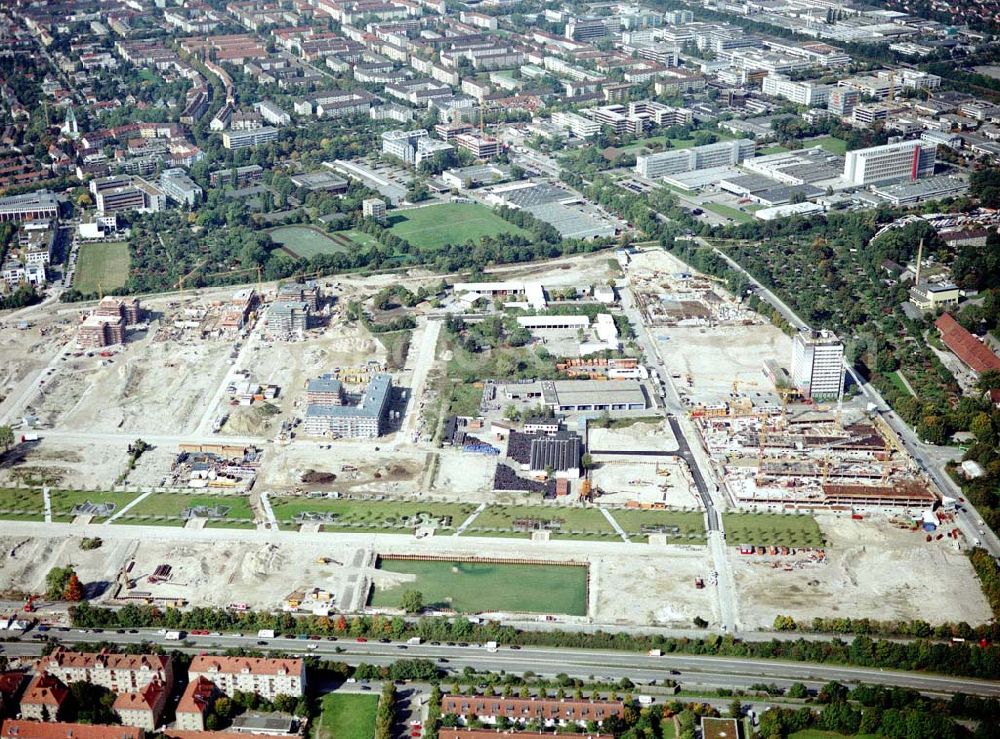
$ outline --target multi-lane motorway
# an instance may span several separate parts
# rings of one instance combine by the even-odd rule
[[[134,633],[55,631],[54,636],[64,643],[105,641],[115,644],[155,643],[168,650],[180,647],[196,652],[235,648],[266,649],[341,661],[351,664],[365,663],[383,665],[405,658],[422,658],[435,661],[441,669],[460,673],[466,666],[478,670],[505,671],[519,674],[529,671],[548,676],[564,673],[584,680],[591,677],[615,680],[626,677],[637,683],[674,679],[687,686],[747,688],[754,683],[766,682],[786,686],[794,682],[815,686],[834,680],[846,683],[873,683],[910,688],[931,694],[947,695],[959,692],[1000,698],[1000,683],[947,676],[854,667],[692,655],[651,656],[621,651],[524,647],[520,649],[502,647],[494,653],[479,645],[435,644],[409,645],[397,643],[361,642],[345,638],[338,641],[288,639],[280,638],[260,640],[254,635],[191,636],[183,645],[148,630]],[[3,643],[3,653],[10,657],[38,655],[42,649],[39,641],[29,641]]]

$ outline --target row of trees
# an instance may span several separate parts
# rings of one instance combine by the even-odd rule
[[[383,687],[376,712],[375,732],[374,739],[392,739],[393,735],[393,727],[395,720],[396,689],[393,682],[386,682]]]
[[[414,622],[398,617],[371,616],[337,617],[309,616],[296,618],[287,613],[275,614],[253,612],[235,613],[219,609],[197,608],[187,611],[130,605],[117,610],[99,608],[83,602],[70,609],[74,625],[83,627],[124,628],[144,627],[182,629],[202,628],[227,631],[252,631],[264,628],[290,633],[402,638],[417,636],[429,641],[495,641],[512,644],[622,650],[643,652],[653,649],[676,653],[789,660],[933,672],[1000,680],[1000,647],[994,644],[983,647],[970,643],[948,644],[919,639],[907,642],[897,642],[860,635],[848,642],[837,639],[826,641],[800,640],[742,641],[730,636],[711,635],[697,639],[604,632],[587,633],[519,630],[490,621],[475,625],[465,618],[423,617]],[[1000,626],[993,625],[988,636],[992,641],[1000,637]]]

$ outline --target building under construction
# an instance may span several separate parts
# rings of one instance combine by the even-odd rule
[[[102,298],[97,307],[92,313],[83,317],[78,328],[77,341],[82,348],[100,348],[125,343],[126,328],[140,323],[143,318],[143,311],[137,298],[118,298],[107,296]]]
[[[722,470],[724,487],[734,504],[742,506],[798,509],[819,508],[850,510],[857,508],[929,508],[938,500],[925,481],[915,474],[910,457],[898,446],[895,435],[877,417],[873,420],[864,417],[842,424],[839,414],[807,410],[798,412],[770,412],[706,416],[699,416],[696,420],[708,450]]]

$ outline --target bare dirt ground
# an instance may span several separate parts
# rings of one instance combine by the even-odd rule
[[[439,453],[438,471],[432,489],[435,495],[454,497],[469,501],[471,495],[480,494],[481,500],[489,500],[493,493],[487,492],[492,486],[492,482],[497,463],[496,457],[458,453]]]
[[[426,452],[420,450],[375,452],[374,447],[355,444],[339,444],[332,441],[330,449],[319,449],[316,444],[302,445],[276,446],[265,457],[258,479],[257,489],[281,491],[311,489],[316,486],[301,482],[301,476],[308,470],[336,474],[336,480],[328,487],[341,492],[375,492],[393,494],[408,494],[418,491],[425,465]]]
[[[858,521],[826,514],[817,517],[825,536],[830,542],[825,563],[810,564],[789,572],[780,567],[772,569],[770,560],[780,559],[783,564],[794,559],[746,556],[730,548],[734,577],[739,595],[741,620],[746,628],[769,628],[777,614],[788,615],[805,622],[815,617],[843,617],[895,620],[923,619],[932,624],[965,621],[973,625],[990,621],[991,611],[967,558],[945,541],[926,543],[922,535],[893,528],[886,521]]]
[[[605,429],[591,426],[588,431],[589,446],[594,449],[612,451],[677,451],[678,444],[666,420],[651,422],[638,422],[626,427]]]
[[[690,327],[660,327],[652,330],[669,372],[683,375],[676,381],[681,397],[688,397],[695,403],[713,404],[730,400],[734,381],[738,381],[738,392],[743,395],[749,395],[756,405],[766,401],[780,406],[780,400],[762,373],[763,361],[773,358],[787,368],[791,362],[792,340],[773,325],[755,325],[751,326],[722,326],[709,329]],[[684,378],[689,375],[693,378],[693,385],[689,386]]]
[[[0,411],[6,410],[18,394],[17,389],[28,380],[29,376],[46,366],[71,335],[74,322],[68,317],[44,317],[37,322],[33,319],[26,330],[15,329],[16,321],[0,321],[0,401]],[[6,401],[9,396],[11,402]]]
[[[671,508],[700,508],[700,503],[686,466],[671,457],[654,460],[647,458],[610,458],[602,456],[591,474],[592,484],[601,491],[600,503],[615,505],[623,505],[630,501],[645,503],[662,503]]]
[[[0,592],[28,592],[41,594],[45,592],[45,577],[51,568],[72,565],[88,589],[88,597],[100,597],[106,592],[107,584],[113,582],[115,574],[123,563],[138,546],[139,542],[124,540],[105,541],[100,548],[88,551],[79,548],[80,538],[66,536],[53,538],[4,536],[0,541]]]
[[[360,603],[370,581],[388,587],[393,575],[371,569],[374,552],[418,553],[425,550],[426,542],[405,542],[394,536],[392,545],[379,546],[373,538],[299,535],[293,543],[237,540],[187,541],[183,530],[165,530],[162,537],[140,541],[115,535],[124,527],[113,526],[101,548],[89,552],[79,549],[79,537],[0,537],[0,592],[44,592],[44,577],[51,567],[72,564],[99,602],[110,596],[117,571],[134,560],[130,576],[136,579],[136,591],[147,592],[157,598],[184,599],[199,605],[222,607],[238,601],[254,608],[280,608],[285,595],[297,589],[321,588],[333,593],[337,609]],[[593,543],[574,542],[553,551],[545,545],[531,545],[531,556],[551,561],[584,560],[591,562],[590,618],[601,623],[689,625],[696,614],[715,622],[711,593],[694,589],[693,577],[707,577],[711,566],[705,547],[670,547],[647,551],[634,546],[617,553],[592,554]],[[435,551],[442,554],[475,555],[483,540],[434,537]],[[497,556],[524,556],[524,541],[497,540],[494,549]],[[171,566],[167,581],[150,583],[147,576],[161,565]]]
[[[711,572],[711,563],[705,547],[675,546],[665,552],[644,552],[641,548],[631,547],[625,556],[615,557],[601,556],[592,560],[594,564],[591,569],[591,588],[597,591],[591,597],[597,619],[607,623],[643,623],[656,625],[689,627],[697,615],[713,623],[718,621],[714,593],[708,588],[697,590],[694,585],[694,577],[708,578]]]
[[[39,414],[55,428],[77,430],[147,432],[151,429],[169,428],[174,433],[190,432],[197,423],[226,368],[230,342],[217,340],[152,342],[148,335],[144,340],[126,343],[120,352],[110,360],[83,357],[55,374],[56,391],[48,390],[39,406]]]

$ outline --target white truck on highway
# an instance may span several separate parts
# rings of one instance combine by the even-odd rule
[[[180,641],[183,637],[183,632],[175,630],[168,630],[163,635],[164,639],[170,641]]]
[[[498,650],[498,643],[495,641],[489,641],[484,644],[487,651],[491,653],[496,653]]]
[[[422,642],[422,638],[418,636],[419,637],[412,637],[407,640],[407,645],[420,645]]]
[[[260,629],[257,634],[258,638],[263,639],[268,639],[275,638],[275,631],[272,629]]]

